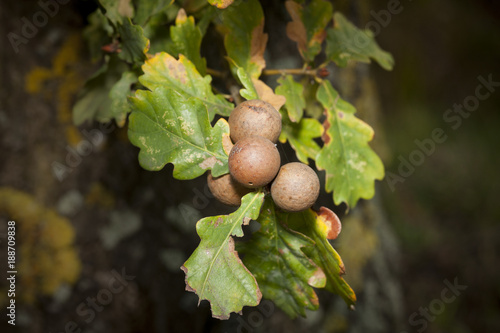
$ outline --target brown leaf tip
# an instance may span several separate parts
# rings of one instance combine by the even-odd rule
[[[329,143],[331,138],[330,137],[327,132],[331,125],[328,119],[326,119],[323,124],[324,130],[324,131],[321,138],[324,143],[327,144]]]
[[[328,232],[327,233],[327,238],[332,240],[337,238],[340,233],[342,228],[340,220],[336,214],[331,210],[330,209],[323,206],[320,208],[318,216],[320,219],[327,227]]]
[[[187,277],[188,271],[188,270],[184,265],[179,268],[185,273],[185,282],[186,286],[185,290],[188,291],[196,293],[196,290],[192,288],[189,284],[187,280],[188,276]]]

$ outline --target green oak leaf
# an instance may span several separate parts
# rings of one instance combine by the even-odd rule
[[[262,296],[254,276],[250,272],[243,264],[236,251],[233,236],[243,237],[242,225],[248,224],[251,219],[258,219],[265,193],[259,192],[251,192],[243,197],[241,205],[233,214],[202,218],[198,221],[196,228],[201,241],[198,247],[181,268],[185,272],[186,289],[195,293],[199,296],[199,300],[208,300],[211,304],[212,316],[219,319],[228,319],[231,312],[240,312],[244,306],[255,306],[259,304]]]
[[[282,118],[282,130],[279,139],[280,142],[285,143],[287,140],[295,151],[298,158],[303,163],[309,164],[308,158],[315,159],[321,148],[313,139],[318,138],[323,134],[323,126],[316,119],[308,118],[303,118],[297,123],[292,123],[284,111],[280,111]]]
[[[106,16],[115,26],[123,23],[123,17],[132,18],[134,15],[134,8],[132,4],[131,5],[131,0],[99,0],[100,4],[105,11]]]
[[[304,6],[294,1],[286,1],[286,7],[292,19],[287,25],[287,34],[290,39],[296,42],[300,53],[304,60],[309,63],[313,62],[315,57],[321,50],[321,45],[326,36],[325,29],[328,23],[332,19],[333,7],[329,2],[322,0],[314,0]]]
[[[394,64],[394,60],[391,54],[382,50],[377,44],[371,31],[358,29],[340,13],[336,12],[334,15],[334,20],[335,24],[333,30],[331,27],[327,32],[327,39],[326,52],[327,58],[333,61],[340,67],[345,67],[350,60],[370,63],[370,58],[376,60],[380,66],[387,70],[392,70]]]
[[[144,26],[152,16],[154,16],[162,12],[174,2],[173,0],[136,0],[136,13],[134,17],[134,22],[139,25]]]
[[[174,163],[173,177],[177,179],[192,179],[198,177],[210,169],[215,177],[228,173],[227,157],[222,144],[223,136],[229,136],[229,125],[224,119],[220,119],[212,129],[206,107],[200,100],[193,98],[186,99],[182,94],[166,87],[157,87],[152,91],[139,90],[130,99],[132,106],[132,112],[129,118],[129,124],[128,135],[131,143],[140,148],[139,157],[140,165],[147,170],[160,170],[168,163]]]
[[[234,2],[234,0],[208,0],[209,3],[214,6],[218,8],[222,9],[226,8]]]
[[[315,80],[311,81],[309,77],[303,77],[300,82],[304,86],[304,91],[303,95],[306,103],[305,111],[306,115],[316,119],[320,119],[323,113],[323,109],[319,102],[317,101],[316,96],[317,90],[320,84]]]
[[[109,122],[113,117],[111,107],[112,101],[109,94],[110,91],[120,79],[122,75],[129,67],[115,56],[106,57],[104,65],[99,69],[86,81],[84,86],[77,97],[77,101],[73,108],[73,121],[76,126],[80,125],[86,121],[92,120],[96,120],[100,122]]]
[[[349,307],[353,308],[356,301],[356,296],[353,290],[341,276],[345,273],[345,268],[341,258],[331,245],[327,238],[328,232],[328,226],[318,216],[313,210],[309,209],[305,211],[297,213],[286,213],[288,218],[284,221],[290,228],[308,237],[314,242],[315,246],[311,247],[305,247],[301,250],[319,266],[326,276],[327,281],[325,287],[329,291],[340,295]]]
[[[117,30],[120,35],[121,41],[121,47],[122,51],[119,53],[119,57],[124,60],[130,63],[142,63],[146,58],[146,54],[149,48],[149,41],[144,35],[143,28],[138,25],[133,25],[129,18],[125,18],[122,24],[117,24]]]
[[[130,105],[127,98],[131,92],[131,85],[137,83],[138,79],[137,74],[132,71],[126,71],[110,90],[109,95],[111,100],[110,109],[112,117],[116,120],[118,126],[123,127],[125,123],[127,115],[130,111]]]
[[[303,111],[306,106],[306,102],[304,98],[304,88],[302,84],[295,82],[292,75],[287,75],[282,77],[277,80],[279,84],[276,88],[276,93],[279,95],[285,96],[286,99],[285,106],[287,110],[289,119],[293,122],[299,122],[303,115]]]
[[[114,33],[114,29],[107,18],[104,15],[100,9],[99,9],[94,12],[88,16],[88,24],[83,31],[83,35],[87,43],[88,48],[91,56],[92,61],[96,61],[101,59],[103,54],[102,46],[106,45],[112,42],[112,37]]]
[[[216,114],[224,116],[229,116],[234,107],[234,105],[226,100],[223,96],[213,94],[211,86],[211,78],[209,75],[205,76],[200,75],[193,63],[183,55],[179,55],[179,61],[167,53],[163,52],[157,54],[152,58],[148,59],[142,67],[144,74],[139,79],[140,83],[152,90],[158,87],[165,87],[174,90],[187,98],[194,98],[202,102],[207,107],[211,121]]]
[[[221,29],[225,33],[224,43],[228,57],[234,61],[229,63],[234,77],[237,77],[237,71],[238,67],[242,67],[248,74],[252,78],[258,78],[265,66],[264,53],[268,37],[263,31],[264,25],[264,16],[262,8],[258,0],[249,0],[236,3],[228,9],[221,11],[222,24]]]
[[[237,76],[244,87],[244,88],[240,89],[240,95],[247,100],[259,99],[259,96],[253,83],[251,79],[243,68],[239,67],[237,70]]]
[[[200,53],[202,38],[202,34],[200,29],[195,24],[194,18],[191,16],[187,17],[185,10],[181,8],[178,13],[175,23],[175,26],[171,26],[170,31],[171,37],[173,44],[174,55],[182,54],[188,58],[193,63],[200,74],[204,75],[206,71],[206,60],[201,57]]]
[[[372,140],[374,134],[373,129],[354,115],[356,108],[340,98],[338,93],[331,85],[329,81],[324,81],[317,91],[317,98],[326,110],[325,131],[323,138],[325,144],[316,158],[316,164],[319,169],[326,170],[326,192],[333,192],[334,203],[338,205],[342,202],[346,202],[350,207],[354,207],[360,198],[369,199],[373,197],[374,193],[375,179],[381,180],[384,176],[384,167],[380,159],[367,143]]]
[[[257,220],[261,225],[260,229],[252,235],[252,239],[248,242],[237,244],[238,252],[244,254],[243,263],[254,275],[264,298],[270,299],[293,319],[299,315],[305,316],[305,309],[316,310],[320,307],[318,298],[312,287],[323,288],[326,282],[325,273],[301,251],[305,248],[314,246],[314,242],[307,237],[286,227],[282,222],[283,214],[278,212],[272,199],[267,198],[264,203],[261,214]]]

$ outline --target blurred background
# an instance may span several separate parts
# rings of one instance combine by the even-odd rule
[[[184,290],[184,274],[179,268],[200,242],[194,228],[198,218],[230,211],[210,197],[204,178],[183,182],[173,179],[171,165],[159,172],[142,171],[137,162],[137,149],[128,142],[126,130],[94,123],[77,128],[71,122],[71,107],[84,81],[96,70],[97,64],[91,63],[82,34],[88,16],[97,6],[91,1],[70,1],[60,5],[57,13],[14,50],[7,34],[20,31],[24,17],[32,17],[40,8],[37,1],[0,1],[0,11],[0,222],[0,265],[3,277],[7,270],[7,220],[17,221],[16,327],[7,324],[5,313],[8,285],[5,278],[0,279],[1,332],[450,332],[500,332],[500,209],[496,199],[500,189],[498,145],[500,141],[500,2],[489,0],[400,1],[401,11],[388,17],[381,14],[394,1],[333,1],[334,8],[343,12],[360,28],[370,23],[382,48],[394,54],[396,67],[388,73],[376,65],[357,64],[341,70],[331,66],[331,78],[343,97],[357,106],[361,118],[374,127],[376,135],[372,145],[385,162],[386,179],[378,183],[375,199],[362,202],[343,219],[343,231],[333,244],[344,260],[347,280],[359,296],[356,311],[348,311],[340,297],[319,291],[320,309],[292,321],[269,301],[256,308],[245,308],[242,316],[232,315],[229,321],[212,320],[207,301],[197,306],[197,296]],[[269,36],[267,63],[269,68],[281,68],[298,63],[295,44],[284,38],[285,23],[289,20],[282,1],[267,1],[263,4]],[[323,195],[320,203],[333,208],[332,195]]]

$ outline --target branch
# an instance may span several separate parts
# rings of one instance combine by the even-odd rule
[[[318,77],[323,78],[329,75],[329,73],[327,69],[323,67],[319,67],[321,68],[313,69],[302,68],[292,69],[265,69],[262,74],[270,76],[271,75],[284,75],[288,74],[293,75],[306,75]]]

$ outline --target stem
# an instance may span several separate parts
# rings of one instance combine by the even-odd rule
[[[214,77],[224,78],[225,76],[224,72],[217,70],[209,68],[206,68],[206,73]]]
[[[298,69],[267,69],[263,70],[263,75],[269,75],[267,76],[274,75],[284,75],[289,74],[294,75],[306,75],[315,76],[319,75],[317,69],[296,68]]]

